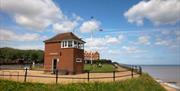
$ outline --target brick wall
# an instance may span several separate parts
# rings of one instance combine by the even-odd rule
[[[60,48],[60,43],[46,43],[45,46],[45,53],[44,60],[45,58],[44,64],[44,68],[47,70],[51,70],[52,68],[52,62],[53,58],[58,58],[59,60],[58,64],[57,66],[59,70],[66,70],[70,72],[71,73],[82,73],[83,71],[84,61],[80,62],[81,63],[77,62],[79,63],[76,62],[76,58],[82,58],[83,61],[84,57],[84,50],[75,48]]]

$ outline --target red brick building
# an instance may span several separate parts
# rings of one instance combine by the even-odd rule
[[[65,71],[69,73],[70,74],[74,74],[81,73],[83,72],[84,62],[84,43],[86,43],[71,32],[66,32],[68,33],[62,33],[55,36],[49,39],[44,41],[45,45],[45,51],[44,62],[44,66],[45,70],[51,70],[53,73],[55,69],[58,69],[61,73],[61,71]]]
[[[89,51],[85,51],[84,54],[84,60],[91,60],[91,56],[93,61],[96,60],[96,61],[100,59],[100,55],[97,51],[93,52]]]

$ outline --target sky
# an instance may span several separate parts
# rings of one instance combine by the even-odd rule
[[[54,36],[59,33],[69,32],[73,32],[79,37],[86,41],[85,50],[90,51],[98,51],[102,59],[110,59],[117,62],[125,64],[153,64],[160,65],[158,64],[171,65],[180,65],[180,0],[113,0],[0,0],[0,47],[11,47],[21,49],[39,49],[44,50],[44,45],[43,41]],[[92,40],[91,37],[91,32],[92,34]]]

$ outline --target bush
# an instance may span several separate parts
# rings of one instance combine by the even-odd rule
[[[106,64],[111,64],[113,62],[111,60],[107,59],[101,59],[97,60],[93,60],[93,64],[99,64],[97,63]],[[86,60],[88,65],[89,64],[91,63],[91,60]]]

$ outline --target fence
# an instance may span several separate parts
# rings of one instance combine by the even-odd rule
[[[140,75],[142,74],[142,70],[141,66],[130,66],[132,67],[126,70],[119,71],[103,72],[92,72],[88,71],[82,74],[78,75],[59,75],[60,70],[59,72],[58,68],[55,73],[56,74],[40,74],[36,75],[36,73],[34,76],[33,72],[37,72],[35,73],[42,72],[40,73],[47,71],[52,71],[50,70],[30,70],[26,68],[24,69],[8,69],[4,68],[2,69],[1,67],[0,72],[0,78],[4,78],[2,79],[9,77],[9,78],[14,77],[16,77],[17,81],[19,81],[20,77],[22,81],[23,79],[23,82],[28,82],[26,81],[32,77],[35,78],[47,78],[45,79],[51,78],[50,80],[52,81],[54,78],[54,82],[57,84],[59,80],[66,79],[70,79],[74,80],[74,79],[78,80],[82,79],[87,81],[88,82],[92,80],[99,79],[111,79],[112,81],[116,81],[116,79],[124,77],[129,77],[133,78],[136,75]]]

